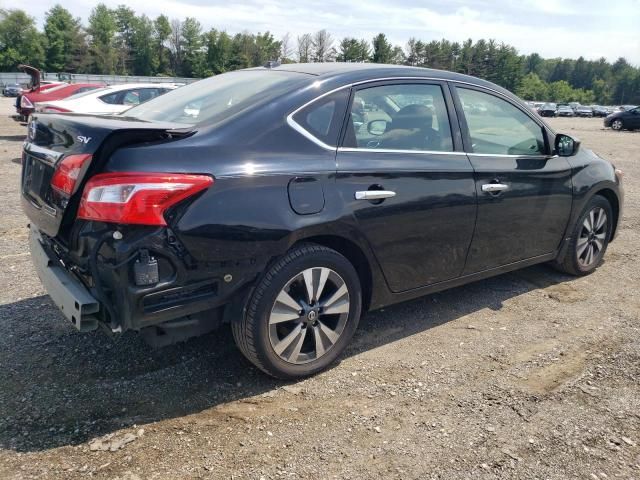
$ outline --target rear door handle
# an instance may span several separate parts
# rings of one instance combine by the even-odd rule
[[[379,190],[369,190],[365,191],[355,191],[355,200],[374,200],[390,198],[395,196],[397,194],[393,191]]]
[[[499,183],[490,183],[488,184],[483,184],[482,187],[482,191],[485,192],[492,193],[501,192],[506,190],[510,187],[508,185]]]

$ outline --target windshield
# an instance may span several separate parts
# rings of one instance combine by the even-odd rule
[[[196,82],[172,91],[138,106],[132,108],[126,112],[126,116],[148,121],[161,121],[198,124],[219,122],[251,106],[269,101],[297,87],[309,82],[311,77],[305,74],[281,71],[251,70],[226,73]]]

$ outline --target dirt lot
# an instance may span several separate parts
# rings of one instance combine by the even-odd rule
[[[640,254],[640,133],[604,131],[600,119],[551,119],[553,126],[573,135],[626,171],[626,203],[621,230],[599,271],[587,278],[573,279],[541,265],[368,314],[342,362],[329,371],[293,385],[271,380],[252,368],[234,347],[228,329],[165,350],[153,351],[134,334],[113,341],[100,333],[78,334],[53,307],[32,270],[27,250],[26,220],[19,206],[20,146],[26,129],[7,118],[12,100],[0,100],[0,478],[238,479],[519,478],[557,479],[640,478]]]

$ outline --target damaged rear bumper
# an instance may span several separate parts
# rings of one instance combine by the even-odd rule
[[[54,258],[46,250],[42,243],[40,234],[32,228],[30,232],[30,243],[31,257],[38,276],[51,298],[65,316],[80,331],[92,331],[98,327],[98,315],[100,308],[99,303],[83,285]]]

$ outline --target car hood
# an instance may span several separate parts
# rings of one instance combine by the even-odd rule
[[[17,66],[19,70],[29,75],[31,80],[30,81],[30,86],[31,90],[36,89],[40,86],[41,76],[41,72],[37,68],[27,65],[21,64]]]

